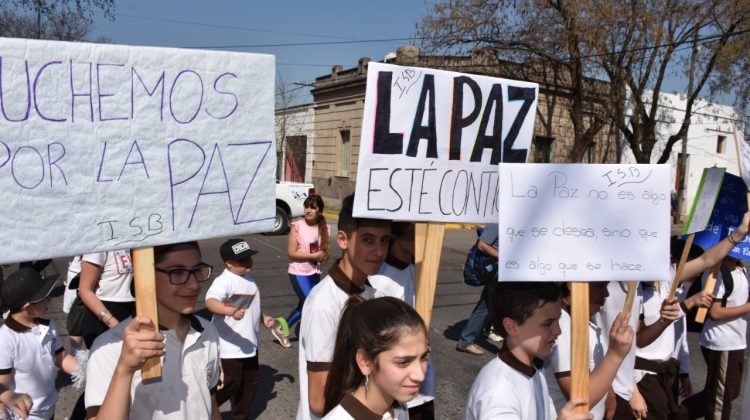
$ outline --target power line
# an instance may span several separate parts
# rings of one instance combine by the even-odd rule
[[[115,16],[150,21],[171,23],[206,27],[211,28],[228,29],[254,32],[289,35],[305,36],[345,40],[350,40],[350,38],[331,35],[326,35],[305,33],[281,31],[261,29],[246,27],[234,26],[222,24],[212,24],[200,22],[178,20],[174,19],[158,18],[134,15],[118,13]]]
[[[396,38],[374,39],[361,40],[339,41],[302,42],[296,43],[264,44],[238,45],[208,46],[199,46],[185,47],[183,48],[202,49],[233,49],[256,48],[286,47],[303,46],[330,45],[356,44],[367,43],[392,42],[397,42],[418,40],[427,38],[421,37],[413,37],[409,38]]]

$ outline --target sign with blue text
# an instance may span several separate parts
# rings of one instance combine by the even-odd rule
[[[0,195],[3,205],[0,221],[0,263],[73,255],[267,231],[273,229],[275,156],[274,141],[274,57],[268,55],[0,38]]]
[[[354,216],[383,219],[444,222],[488,223],[496,221],[498,216],[498,178],[497,163],[502,162],[527,162],[537,107],[538,85],[533,83],[414,67],[406,67],[372,62],[368,64],[367,86],[361,133]]]
[[[665,165],[565,164],[510,164],[500,163],[499,276],[500,281],[649,281],[670,280],[669,262],[670,220],[670,169]]]
[[[741,222],[748,207],[746,196],[746,186],[741,178],[725,172],[721,181],[721,186],[708,224],[704,230],[695,234],[694,243],[706,249],[712,247],[736,229]],[[746,236],[742,241],[735,245],[729,255],[750,262],[750,239]]]

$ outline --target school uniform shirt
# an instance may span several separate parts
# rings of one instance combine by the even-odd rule
[[[415,268],[414,264],[402,262],[388,254],[385,262],[381,267],[379,273],[368,277],[368,281],[375,290],[375,297],[390,296],[401,300],[413,307],[415,306],[415,287],[414,283],[415,273]]]
[[[389,411],[380,416],[370,410],[352,395],[346,393],[339,404],[323,417],[324,420],[409,420],[408,410],[400,404],[397,401],[392,408],[392,413]]]
[[[602,342],[604,350],[609,347],[609,335],[612,324],[620,312],[622,312],[627,295],[627,282],[621,282],[609,281],[608,288],[609,295],[601,309],[593,318],[594,322],[602,331]],[[624,359],[616,375],[612,385],[614,392],[626,401],[630,401],[634,384],[634,371],[636,347],[635,339],[630,351]],[[635,332],[637,330],[640,311],[643,302],[640,287],[638,287],[631,312],[630,325]]]
[[[498,356],[489,362],[482,368],[474,381],[470,390],[464,414],[464,420],[484,420],[509,418],[516,419],[534,419],[543,420],[556,418],[555,409],[550,399],[541,360],[536,359],[534,367],[526,365],[519,361],[510,351],[503,347]]]
[[[648,346],[641,348],[637,348],[636,353],[637,357],[651,361],[658,362],[666,362],[675,357],[676,352],[680,349],[684,335],[684,329],[679,329],[675,326],[682,326],[682,318],[684,318],[684,314],[680,308],[680,317],[664,329],[662,333]],[[671,281],[654,282],[653,287],[641,285],[638,287],[642,289],[643,302],[641,318],[646,326],[652,325],[660,319],[660,313],[662,302],[668,297],[671,286]],[[653,372],[636,369],[634,375],[636,383],[640,382],[644,375],[649,374],[656,374]]]
[[[550,396],[554,403],[555,408],[558,413],[568,401],[561,389],[555,377],[557,373],[571,373],[571,318],[567,311],[562,311],[559,322],[561,333],[558,337],[551,353],[545,366],[546,378]],[[602,331],[597,325],[590,321],[589,326],[589,372],[593,371],[602,361],[604,357],[604,348],[602,342]],[[604,419],[605,409],[606,393],[605,396],[595,405],[590,410],[595,419]]]
[[[55,364],[55,357],[64,350],[53,322],[37,318],[37,325],[32,328],[24,326],[10,316],[0,330],[0,374],[10,375],[11,379],[9,388],[16,392],[29,394],[33,401],[33,406],[30,413],[29,419],[51,419],[55,413],[55,405],[58,399],[58,394],[55,385],[58,370]]]
[[[327,276],[313,288],[307,298],[303,307],[301,321],[298,358],[300,397],[296,418],[299,420],[318,419],[309,409],[307,370],[318,371],[329,370],[333,355],[334,347],[341,314],[346,303],[350,296],[358,294],[368,299],[374,297],[374,290],[366,284],[363,289],[354,284],[338,266],[337,261],[331,267]]]
[[[742,350],[746,348],[747,314],[735,318],[722,321],[716,321],[707,316],[699,341],[700,346],[714,351],[727,351]],[[748,280],[745,269],[741,267],[731,271],[733,282],[733,289],[730,296],[725,296],[726,292],[724,286],[723,275],[719,273],[713,293],[716,299],[727,299],[725,307],[734,307],[742,305],[748,302],[749,295]],[[708,273],[708,271],[703,275],[702,282],[704,288]]]
[[[206,299],[212,298],[224,303],[230,297],[238,295],[254,296],[242,319],[237,320],[232,317],[214,314],[211,319],[219,334],[220,344],[220,354],[222,359],[250,358],[256,355],[259,341],[260,319],[261,315],[259,290],[253,278],[248,274],[241,276],[232,273],[225,269],[213,282],[206,293]]]
[[[404,262],[400,261],[389,254],[387,257],[378,274],[368,277],[368,281],[374,289],[374,296],[379,297],[390,296],[401,300],[415,308],[415,288],[414,284],[415,272],[415,268],[414,264]],[[406,403],[409,408],[418,406],[427,402],[434,400],[436,393],[436,384],[432,360],[430,358],[428,362],[428,367],[418,395]]]
[[[102,272],[97,285],[96,295],[101,301],[116,302],[132,302],[135,300],[130,290],[133,277],[133,267],[129,250],[118,250],[114,251],[86,254],[82,257],[82,261],[91,263],[102,267]]]
[[[165,354],[161,359],[162,371],[161,380],[143,384],[140,369],[134,373],[131,385],[131,395],[130,419],[135,420],[149,419],[158,420],[204,420],[210,418],[212,410],[211,397],[218,383],[220,371],[219,350],[219,337],[215,328],[210,322],[195,316],[190,315],[190,326],[184,342],[180,341],[173,330],[160,330],[165,336]],[[124,328],[131,322],[130,317],[97,338],[91,350],[87,368],[87,380],[85,392],[85,404],[87,408],[102,405],[121,352]]]

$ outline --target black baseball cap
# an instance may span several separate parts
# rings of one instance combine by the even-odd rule
[[[49,296],[53,290],[58,279],[59,275],[55,274],[47,277],[43,277],[40,272],[31,268],[23,268],[11,274],[0,286],[0,296],[5,304],[11,311],[15,311],[21,308],[27,303],[34,303],[42,300]]]
[[[223,260],[242,260],[256,254],[258,251],[251,248],[247,241],[243,239],[236,239],[230,239],[223,243],[220,248],[220,255]]]

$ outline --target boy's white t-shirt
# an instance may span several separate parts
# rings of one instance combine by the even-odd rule
[[[83,256],[82,261],[91,263],[102,267],[102,272],[97,287],[96,294],[99,299],[103,301],[116,302],[131,302],[135,300],[130,290],[133,277],[133,267],[129,250],[112,251],[87,254]]]
[[[213,281],[206,294],[206,300],[212,298],[224,303],[230,297],[239,295],[254,296],[242,319],[237,320],[232,317],[214,314],[211,319],[218,332],[220,340],[220,354],[222,359],[228,359],[247,358],[255,356],[258,348],[261,310],[259,290],[253,278],[248,274],[241,277],[226,270]]]
[[[348,286],[355,287],[338,266],[335,262],[330,270],[328,275],[313,288],[305,301],[302,312],[299,339],[298,365],[300,397],[296,418],[299,420],[318,419],[309,409],[307,366],[309,362],[326,364],[332,362],[336,337],[341,315],[347,301],[351,295],[356,294],[356,290],[345,291],[334,280],[332,276],[336,276],[343,282],[349,282]],[[367,299],[374,297],[374,290],[368,286],[359,294]]]
[[[504,418],[521,419],[536,419],[543,420],[556,418],[555,409],[550,398],[541,362],[534,368],[524,365],[510,352],[503,349],[500,353],[483,367],[474,381],[470,389],[464,414],[464,420],[488,420]]]
[[[219,350],[219,339],[217,331],[209,321],[195,316],[190,316],[191,325],[184,342],[180,341],[173,330],[160,330],[165,336],[165,354],[162,358],[162,376],[160,380],[143,384],[140,370],[135,372],[131,384],[131,396],[130,419],[135,420],[149,419],[156,420],[203,420],[211,418],[213,389],[218,385],[220,373]],[[127,318],[111,329],[97,337],[91,350],[87,368],[87,379],[85,393],[85,407],[101,406],[109,387],[122,349],[123,331],[133,318]]]
[[[33,401],[33,406],[30,412],[30,419],[51,419],[54,415],[58,394],[55,384],[58,370],[55,364],[55,356],[63,350],[63,346],[57,334],[54,322],[43,320],[36,320],[40,323],[34,328],[27,328],[10,317],[0,329],[0,373],[11,375],[10,389],[16,392],[29,394]]]
[[[563,372],[571,373],[571,318],[567,311],[562,311],[559,322],[561,333],[557,338],[555,345],[548,359],[549,363],[545,369],[549,393],[554,403],[556,411],[559,412],[568,401],[561,389],[554,375]],[[602,342],[602,331],[594,322],[589,322],[589,372],[593,371],[603,360],[605,351]],[[604,418],[605,411],[606,393],[603,398],[595,405],[590,410],[593,415],[595,420]]]
[[[415,268],[414,264],[409,264],[403,268],[398,268],[390,257],[381,267],[379,273],[368,277],[369,282],[375,290],[375,297],[389,296],[397,298],[405,302],[414,308],[415,305],[415,287],[414,283],[415,273]]]
[[[734,319],[717,321],[707,317],[702,331],[700,335],[699,344],[708,349],[718,351],[727,351],[742,350],[747,347],[746,341],[747,323],[748,314],[745,314]],[[748,303],[749,294],[748,279],[744,268],[740,267],[731,272],[733,280],[733,288],[731,295],[727,297],[726,308],[736,307]],[[726,293],[722,274],[719,272],[713,292],[715,299],[724,299]],[[701,281],[704,288],[709,272],[705,272]]]
[[[627,295],[627,282],[621,282],[609,281],[608,288],[609,295],[606,300],[600,311],[593,316],[594,323],[602,330],[602,343],[605,350],[609,345],[609,335],[612,324],[620,312],[622,312]],[[623,361],[616,375],[612,385],[614,392],[626,401],[630,401],[634,384],[634,371],[636,347],[634,340],[630,351]],[[637,293],[632,308],[630,320],[630,324],[634,331],[637,331],[640,311],[643,302],[640,287],[637,287]]]

